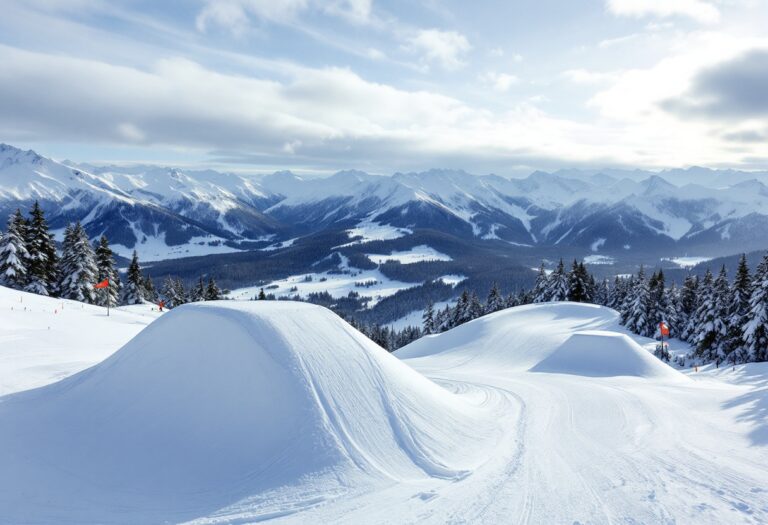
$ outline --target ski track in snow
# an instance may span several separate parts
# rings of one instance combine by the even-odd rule
[[[200,525],[258,523],[346,523],[683,524],[768,523],[768,444],[755,429],[764,426],[756,406],[738,400],[766,394],[768,364],[751,364],[733,371],[702,369],[701,373],[672,374],[659,361],[637,367],[639,377],[613,375],[610,361],[593,361],[600,377],[587,377],[564,360],[558,363],[564,373],[534,372],[530,369],[574,342],[598,342],[595,330],[624,333],[610,309],[571,304],[541,305],[501,311],[441,335],[426,337],[398,351],[397,357],[448,391],[442,394],[389,356],[381,356],[346,328],[335,333],[326,320],[318,345],[336,344],[351,356],[353,343],[369,349],[346,369],[327,366],[324,350],[301,351],[315,340],[312,331],[287,331],[264,351],[281,361],[291,377],[307,379],[307,391],[316,399],[317,415],[303,423],[302,433],[315,424],[329,444],[324,458],[306,460],[310,466],[295,481],[270,479],[281,465],[301,466],[302,451],[313,448],[293,438],[274,449],[276,453],[254,469],[233,463],[229,468],[244,473],[221,487],[194,480],[181,483],[201,491],[174,512],[161,513],[146,495],[136,498],[134,507],[148,505],[143,516],[134,508],[117,506],[109,519],[97,513],[99,523],[141,523],[186,522]],[[62,302],[0,289],[0,357],[17,377],[5,382],[6,393],[42,385],[102,360],[108,351],[84,352],[76,342],[86,328],[96,326],[90,340],[109,337],[115,326],[114,349],[158,314],[134,306],[106,321],[99,308],[66,306],[64,318],[50,310]],[[246,341],[266,340],[265,330],[299,326],[282,316],[250,326],[244,308],[256,315],[271,305],[225,303],[226,309],[236,313]],[[70,397],[93,376],[120,373],[121,363],[142,357],[135,344],[132,351],[70,384]],[[54,353],[51,342],[57,338],[65,351],[77,354],[78,365]],[[647,351],[624,338],[613,336],[628,354]],[[372,420],[356,418],[358,403],[376,420],[375,431],[365,430]],[[320,311],[317,307],[284,303],[275,308]],[[56,522],[81,523],[59,508]],[[434,413],[419,411],[420,402],[442,410]],[[156,365],[171,368],[174,363],[155,355]],[[35,367],[47,359],[52,359],[42,377]],[[55,323],[41,335],[40,319]],[[444,404],[453,393],[461,408]],[[471,439],[472,427],[483,433],[483,440]],[[75,501],[71,507],[81,512],[87,501]],[[0,369],[0,385],[12,376]],[[355,398],[352,386],[369,393]],[[588,361],[590,344],[580,347]],[[632,337],[647,348],[648,339]],[[30,358],[19,355],[29,345]],[[283,383],[277,388],[294,388],[293,383]],[[127,415],[142,416],[131,407]],[[242,432],[249,427],[233,421]],[[192,357],[206,356],[197,348]]]

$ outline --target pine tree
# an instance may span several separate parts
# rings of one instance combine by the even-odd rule
[[[451,328],[456,327],[470,320],[469,314],[470,298],[468,291],[464,289],[454,308],[452,313]]]
[[[742,361],[747,362],[760,362],[768,360],[768,255],[766,255],[756,270],[754,277],[749,309],[743,327],[744,350]]]
[[[107,288],[96,290],[96,304],[103,306],[111,305],[112,306],[119,304],[120,292],[122,287],[120,281],[118,272],[115,266],[114,254],[110,247],[107,237],[102,235],[96,245],[95,252],[95,260],[97,271],[96,281],[100,282],[106,279],[109,284]]]
[[[650,322],[648,317],[649,311],[649,290],[642,265],[635,280],[634,286],[630,294],[630,298],[627,310],[625,325],[629,330],[639,335],[649,336],[654,332],[649,331]]]
[[[28,253],[26,239],[26,226],[20,211],[19,209],[9,217],[7,232],[0,239],[0,282],[10,287],[20,289],[28,282]]]
[[[696,329],[694,333],[695,355],[705,361],[721,360],[720,346],[726,336],[726,326],[724,320],[725,315],[724,308],[728,303],[728,282],[724,266],[715,282],[711,271],[707,270],[704,278],[699,288],[699,305],[693,317]]]
[[[266,300],[267,297],[266,296],[263,288],[261,288],[258,295],[258,300]]]
[[[179,296],[178,289],[178,285],[176,280],[169,276],[165,280],[162,287],[161,293],[165,302],[166,307],[170,309],[184,303]]]
[[[143,295],[146,300],[150,302],[154,303],[158,302],[158,295],[155,287],[153,281],[150,276],[142,276],[142,285]]]
[[[144,293],[143,278],[138,258],[137,252],[134,250],[131,261],[129,265],[126,277],[126,282],[123,293],[123,302],[128,305],[141,304],[144,300]]]
[[[205,285],[202,277],[199,277],[199,280],[190,293],[190,300],[193,302],[205,301]],[[263,297],[263,287],[259,295],[259,299],[266,299]]]
[[[567,275],[568,286],[567,295],[567,300],[574,302],[588,302],[591,298],[588,291],[589,285],[589,277],[583,264],[580,265],[578,261],[574,259],[571,270]]]
[[[210,276],[205,292],[205,300],[209,301],[216,300],[221,300],[221,293],[214,279]]]
[[[601,281],[597,284],[595,288],[594,303],[603,306],[608,306],[611,296],[611,290],[610,281],[606,278]]]
[[[476,293],[473,292],[470,298],[468,314],[468,320],[473,320],[483,316],[484,314],[484,309]]]
[[[730,300],[727,311],[727,332],[725,348],[726,360],[736,364],[744,358],[744,352],[745,342],[743,338],[743,325],[750,310],[750,298],[752,290],[752,281],[746,259],[746,255],[742,253],[731,290]]]
[[[663,312],[663,320],[666,322],[670,332],[670,337],[678,337],[680,330],[680,320],[681,316],[680,309],[680,303],[679,292],[674,282],[665,291],[665,295],[664,304],[665,308]]]
[[[55,245],[49,231],[48,225],[43,212],[37,201],[35,201],[28,220],[27,239],[27,247],[29,254],[29,264],[28,283],[25,290],[42,295],[52,295],[56,290],[56,276],[57,257]]]
[[[427,335],[435,333],[435,323],[434,304],[431,300],[427,306],[422,316],[423,333]]]
[[[549,287],[549,280],[544,266],[544,262],[542,262],[539,269],[533,291],[533,302],[536,303],[548,302],[550,300]]]
[[[98,271],[96,265],[94,252],[87,234],[81,224],[77,222],[73,227],[68,227],[66,231],[59,271],[60,276],[59,291],[62,297],[83,302],[95,303],[95,291],[93,286],[96,282]]]
[[[500,291],[499,292],[498,284],[494,282],[489,292],[486,302],[485,309],[485,313],[493,313],[501,310],[505,308],[506,304],[504,299]]]
[[[562,259],[560,259],[558,266],[549,276],[548,281],[548,291],[549,301],[565,301],[568,297],[568,278]]]
[[[696,328],[695,321],[695,313],[698,306],[698,296],[699,280],[697,276],[687,276],[684,281],[680,297],[680,307],[681,317],[680,321],[682,328],[680,332],[680,338],[685,341],[693,343],[693,340]]]

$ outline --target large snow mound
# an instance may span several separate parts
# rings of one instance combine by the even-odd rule
[[[0,523],[39,522],[175,522],[209,514],[251,495],[329,475],[339,483],[352,474],[402,481],[430,477],[459,478],[486,459],[473,452],[483,447],[466,446],[494,433],[497,424],[488,417],[486,404],[471,396],[450,393],[399,361],[324,308],[300,303],[223,301],[182,306],[164,315],[104,362],[53,385],[0,398]]]
[[[632,376],[663,379],[686,379],[681,374],[651,355],[638,344],[625,334],[607,331],[586,331],[575,333],[570,337],[550,355],[530,370],[535,372],[561,373],[597,377],[620,376]]]
[[[472,321],[447,332],[422,338],[397,351],[396,355],[422,370],[453,368],[480,372],[490,370],[501,373],[513,371],[543,371],[546,366],[555,371],[590,376],[606,376],[629,375],[648,377],[685,378],[681,374],[657,359],[635,343],[625,329],[619,325],[618,313],[610,308],[589,304],[560,302],[529,305],[507,309]]]

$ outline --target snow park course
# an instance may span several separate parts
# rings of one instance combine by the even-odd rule
[[[390,355],[329,311],[309,304],[278,301],[223,301],[183,305],[159,317],[120,348],[139,313],[127,310],[111,318],[116,333],[99,324],[99,340],[115,340],[112,356],[80,352],[82,371],[73,374],[74,364],[61,358],[41,376],[35,367],[14,366],[18,376],[33,375],[34,381],[15,381],[0,400],[0,524],[247,523],[626,523],[766,523],[768,519],[768,428],[765,421],[768,369],[761,363],[720,370],[677,371],[648,354],[649,340],[627,334],[610,308],[574,303],[548,303],[505,309],[441,334],[424,337]],[[5,299],[17,301],[21,293],[0,294],[0,335],[5,336],[6,320],[23,318]],[[50,329],[67,352],[75,352],[77,335],[55,324]],[[98,311],[72,309],[69,325],[94,326]],[[12,348],[23,349],[35,323],[31,322]],[[49,308],[60,301],[39,297],[35,309]],[[0,360],[12,346],[0,345]]]
[[[6,523],[74,523],[182,521],[210,513],[250,495],[299,484],[305,492],[318,485],[340,491],[356,476],[382,480],[459,479],[485,460],[483,442],[498,438],[488,400],[447,392],[384,351],[326,309],[298,302],[216,302],[182,306],[164,315],[104,362],[50,386],[9,396],[0,401],[0,465],[0,520]]]

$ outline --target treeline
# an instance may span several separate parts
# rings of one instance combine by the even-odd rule
[[[43,211],[36,201],[26,218],[18,208],[9,218],[5,232],[0,231],[0,284],[13,288],[41,295],[64,298],[101,306],[127,304],[139,304],[145,301],[158,302],[160,297],[151,278],[142,272],[135,250],[123,281],[116,266],[115,258],[107,237],[103,235],[92,245],[80,221],[66,225],[60,251],[58,251]],[[221,293],[212,278],[204,286],[201,278],[198,285],[187,293],[181,281],[169,278],[166,282],[162,295],[172,306],[191,301],[221,298]],[[103,288],[95,288],[96,284],[107,280],[109,285]]]

